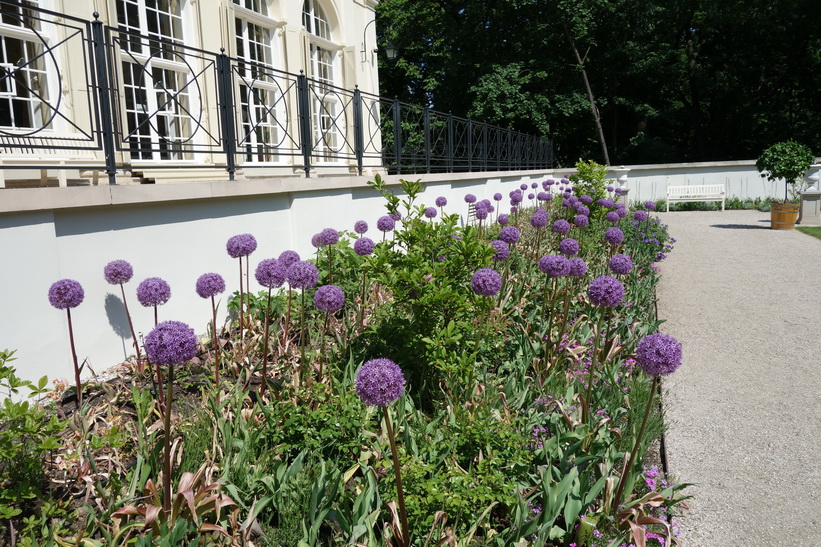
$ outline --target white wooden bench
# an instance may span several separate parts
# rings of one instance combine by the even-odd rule
[[[666,208],[669,213],[670,202],[721,202],[721,210],[724,211],[725,205],[725,186],[722,184],[715,184],[711,185],[697,185],[675,186],[667,186]]]
[[[100,170],[104,170],[104,163],[102,159],[102,151],[95,150],[96,144],[80,135],[71,136],[44,133],[32,136],[0,135],[0,188],[4,188],[6,181],[5,166],[23,166],[40,171],[40,186],[47,186],[48,168],[57,169],[59,186],[64,187],[68,185],[66,170],[73,166],[84,167],[99,165],[99,170],[91,169],[92,184],[97,184]]]

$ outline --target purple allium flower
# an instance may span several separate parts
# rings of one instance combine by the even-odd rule
[[[496,261],[503,261],[507,259],[510,253],[508,244],[501,240],[494,240],[490,243],[495,252],[493,259]]]
[[[355,241],[354,246],[354,250],[356,254],[360,256],[364,256],[372,254],[374,249],[374,242],[370,238],[366,237],[361,237]]]
[[[510,214],[516,214],[518,210],[518,209],[515,205],[513,206],[512,206],[510,210]]]
[[[566,220],[560,219],[555,221],[552,228],[553,232],[560,234],[567,234],[570,229],[570,223]]]
[[[267,288],[273,288],[281,286],[285,281],[287,273],[287,267],[283,265],[280,261],[270,258],[260,262],[255,271],[255,278],[259,284]]]
[[[548,195],[546,192],[542,191],[543,192],[539,192],[536,197],[540,201],[547,201],[547,197]]]
[[[634,220],[635,220],[639,222],[643,222],[647,220],[648,216],[646,211],[642,210],[638,210],[636,211],[635,211],[633,216]]]
[[[569,205],[575,206],[579,201],[577,197],[572,195],[566,199]]]
[[[614,254],[609,261],[609,267],[612,272],[619,275],[625,275],[630,273],[633,266],[631,258],[628,255],[619,253],[620,254]]]
[[[385,232],[392,231],[395,227],[395,220],[390,216],[386,215],[381,217],[377,221],[377,227],[380,231]]]
[[[597,204],[602,207],[608,209],[612,209],[614,206],[614,200],[612,199],[606,198],[602,198],[597,201]]]
[[[318,288],[314,295],[314,303],[316,308],[327,313],[334,313],[340,310],[344,306],[345,298],[343,291],[337,285],[326,285]]]
[[[582,228],[588,226],[589,224],[589,217],[586,215],[580,214],[575,217],[574,216],[573,224],[578,227]]]
[[[434,219],[437,215],[437,209],[433,207],[427,207],[424,213],[424,216],[429,219]]]
[[[291,288],[300,289],[309,289],[314,287],[318,280],[318,271],[315,265],[308,261],[300,261],[291,265],[288,269],[286,274],[286,278]]]
[[[497,223],[501,225],[502,226],[506,226],[509,222],[509,216],[503,213],[498,215],[497,219]]]
[[[402,218],[401,212],[397,211],[395,212],[389,213],[388,217],[389,216],[396,222],[400,221]]]
[[[570,265],[568,260],[564,256],[556,255],[548,255],[541,257],[538,263],[539,269],[550,277],[555,278],[563,277],[568,275],[570,271]]]
[[[618,222],[620,219],[619,214],[615,211],[610,211],[606,213],[605,217],[608,222]]]
[[[223,292],[226,286],[223,278],[220,274],[214,273],[205,273],[198,278],[196,282],[196,291],[199,296],[203,298],[207,298]]]
[[[317,233],[312,236],[311,241],[312,246],[318,249],[322,247],[323,246],[321,233]]]
[[[532,184],[531,182],[531,187],[532,189],[536,189],[538,187],[538,183],[537,182],[533,182]]]
[[[104,268],[104,276],[107,282],[114,285],[126,283],[133,277],[133,268],[126,260],[115,260],[108,263]]]
[[[52,284],[48,292],[48,298],[51,305],[58,309],[65,309],[77,307],[84,300],[84,291],[80,283],[71,279],[63,279]]]
[[[570,205],[570,204],[567,199],[564,199],[561,204],[562,204],[563,207],[569,207]]]
[[[512,226],[504,226],[500,231],[499,235],[499,239],[510,245],[516,244],[520,238],[520,232],[516,227]]]
[[[611,185],[606,188],[607,192],[611,192],[611,194],[614,190],[614,187]]]
[[[484,199],[477,203],[478,206],[480,202],[489,212],[491,212],[493,208],[492,203],[489,199]]]
[[[339,236],[338,232],[334,229],[330,228],[324,228],[319,234],[319,239],[322,246],[327,246],[336,244],[339,240]]]
[[[622,194],[622,189],[617,187],[614,192],[616,196],[621,196]]]
[[[535,198],[535,194],[533,193],[529,193],[527,196],[527,197],[529,200],[533,200]]]
[[[681,364],[682,356],[682,348],[680,344],[674,337],[661,333],[655,333],[644,337],[638,344],[636,354],[636,361],[647,374],[654,377],[668,375],[676,371]]]
[[[539,209],[530,217],[530,224],[535,228],[541,228],[545,227],[548,221],[548,217],[547,212],[543,209]]]
[[[626,217],[628,213],[625,207],[616,207],[615,211],[620,219]]]
[[[528,185],[526,183],[522,183],[520,186],[521,191],[526,191],[528,189]]]
[[[443,196],[438,196],[435,201],[435,205],[438,207],[443,207],[448,204],[447,203],[447,199]]]
[[[501,288],[501,278],[498,272],[489,268],[483,268],[474,273],[471,283],[472,290],[477,294],[483,296],[492,296],[497,294]]]
[[[502,194],[497,192],[497,193],[494,194],[493,199],[498,202],[499,200],[500,202],[503,198]]]
[[[559,252],[567,256],[573,256],[579,253],[579,245],[578,241],[572,238],[565,238],[560,242],[559,247]]]
[[[136,291],[138,301],[145,307],[159,306],[165,303],[170,299],[171,293],[169,284],[161,278],[155,277],[145,279],[139,284]]]
[[[544,201],[552,201],[554,197],[553,194],[549,193],[547,193],[545,197]]]
[[[233,258],[237,258],[249,255],[257,248],[257,242],[253,235],[249,234],[239,234],[228,239],[226,246],[226,249],[229,255]]]
[[[617,246],[623,242],[624,238],[624,234],[620,228],[616,227],[611,227],[606,230],[604,236],[605,240],[612,245]]]
[[[582,215],[589,216],[590,212],[589,208],[581,203],[577,203],[575,204],[574,205],[574,209],[577,213]]]
[[[495,207],[492,205],[488,205],[487,210],[489,213],[493,213],[495,211]]]
[[[545,185],[550,186],[554,185],[557,182],[553,179],[549,179],[545,181]]]
[[[515,201],[516,203],[520,203],[523,199],[523,194],[521,190],[515,189],[517,190],[513,190],[510,194],[510,197],[511,201]]]
[[[579,199],[583,204],[588,205],[592,204],[593,202],[593,198],[587,195],[581,195]]]
[[[655,202],[653,201],[645,201],[644,204],[645,209],[650,210],[654,210],[655,208]]]
[[[610,276],[600,276],[591,283],[588,289],[588,295],[591,302],[595,305],[605,307],[614,307],[621,303],[624,297],[624,286],[620,281]]]
[[[300,261],[300,257],[298,253],[292,250],[286,250],[279,255],[278,259],[286,268],[295,263]]]
[[[464,201],[467,203],[475,203],[476,201],[476,196],[472,194],[466,194],[464,197]]]
[[[197,338],[193,329],[184,323],[176,321],[165,321],[158,324],[145,338],[145,349],[149,360],[153,363],[161,365],[181,365],[192,359],[197,354]]]
[[[563,185],[568,185],[570,184],[570,180],[567,177],[567,175],[561,179],[560,182]]]
[[[357,372],[355,380],[357,394],[364,403],[371,406],[383,407],[400,398],[404,392],[405,380],[401,368],[388,358],[379,358],[367,361]]]
[[[483,207],[476,207],[475,210],[475,214],[477,219],[480,220],[484,220],[487,218],[489,214],[487,208]]]
[[[568,259],[569,264],[570,268],[569,275],[575,277],[583,277],[587,272],[588,267],[586,262],[582,258],[578,257],[573,257]]]
[[[359,220],[355,222],[354,227],[354,231],[358,234],[363,234],[367,232],[369,227],[368,226],[367,222],[363,220]]]

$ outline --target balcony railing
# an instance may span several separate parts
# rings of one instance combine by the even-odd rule
[[[399,174],[471,171],[540,169],[552,167],[553,151],[551,140],[463,118],[360,91],[343,89],[301,74],[286,73],[269,65],[134,33],[93,20],[89,21],[9,0],[0,0],[0,12],[7,31],[0,28],[0,39],[29,53],[17,62],[0,65],[0,112],[9,112],[0,118],[0,160],[3,168],[25,169],[53,166],[63,150],[72,168],[104,170],[114,185],[117,170],[134,170],[146,165],[165,168],[211,167],[226,170],[231,181],[238,168],[285,167],[304,170],[306,176],[325,168],[345,168],[361,174],[365,168],[376,168]],[[70,106],[63,98],[62,89],[84,90],[73,94]],[[63,70],[66,60],[71,58],[71,70]],[[62,81],[67,73],[73,81]]]

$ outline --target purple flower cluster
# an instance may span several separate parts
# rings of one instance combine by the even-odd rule
[[[493,199],[498,202],[499,200],[500,202],[503,198],[502,194],[497,192],[497,193],[494,194]]]
[[[395,227],[395,221],[393,217],[387,215],[380,217],[377,221],[377,227],[380,231],[385,232],[392,231]]]
[[[606,213],[605,218],[608,222],[612,222],[615,223],[619,222],[620,218],[618,212],[614,211],[610,211]]]
[[[336,244],[339,240],[339,236],[338,232],[334,229],[330,228],[325,228],[316,235],[316,247],[323,247],[332,245]]]
[[[364,256],[372,254],[374,249],[374,242],[370,238],[366,237],[361,237],[355,241],[354,246],[354,250],[356,254],[360,256]]]
[[[647,374],[654,377],[668,375],[677,370],[681,364],[682,356],[682,348],[680,344],[674,337],[661,333],[655,333],[644,337],[638,344],[636,355],[636,361]]]
[[[548,217],[547,212],[543,209],[537,209],[537,211],[531,216],[530,221],[531,226],[535,228],[542,228],[546,226],[548,221]]]
[[[340,310],[344,306],[345,298],[343,291],[337,285],[325,285],[317,289],[314,295],[314,303],[316,308],[327,313],[334,313]]]
[[[499,235],[499,239],[510,245],[514,245],[520,238],[520,233],[518,229],[514,226],[504,226],[500,231]]]
[[[585,227],[589,225],[589,217],[582,214],[580,214],[575,216],[573,220],[573,224],[578,227],[581,228]]]
[[[568,275],[570,271],[570,265],[568,260],[564,256],[556,255],[547,255],[540,258],[538,265],[539,269],[550,277],[553,278],[560,278]]]
[[[165,321],[157,325],[145,338],[145,349],[149,359],[152,363],[163,365],[183,364],[192,359],[197,354],[197,339],[193,329],[184,323],[176,321]]]
[[[52,284],[48,292],[48,298],[51,305],[58,309],[67,309],[76,307],[84,300],[84,291],[80,283],[71,279],[63,279]]]
[[[488,217],[489,213],[487,207],[485,206],[480,206],[478,203],[475,207],[475,215],[478,220],[484,220]]]
[[[464,201],[469,204],[471,203],[475,203],[477,199],[475,195],[471,194],[466,194],[464,197]]]
[[[369,227],[368,226],[367,222],[363,220],[359,220],[354,223],[354,231],[358,234],[363,234],[367,232]]]
[[[270,258],[260,262],[255,271],[255,277],[258,283],[264,287],[271,289],[271,288],[280,287],[285,281],[288,269],[282,262],[276,259]]]
[[[447,199],[443,196],[438,196],[435,201],[435,205],[438,207],[443,207],[448,204],[447,203]]]
[[[104,268],[104,276],[107,282],[113,285],[126,283],[133,277],[133,268],[126,260],[115,260],[108,263]]]
[[[593,198],[587,195],[581,195],[579,199],[583,204],[588,205],[592,204],[593,202]]]
[[[569,267],[570,265],[569,275],[575,277],[583,277],[587,272],[588,267],[586,262],[582,258],[578,257],[573,257],[568,259]]]
[[[286,275],[286,279],[292,289],[309,289],[314,287],[318,280],[318,271],[316,267],[313,263],[306,261],[300,261],[291,265],[288,269]]]
[[[205,273],[198,278],[196,282],[196,291],[199,296],[203,298],[208,298],[223,292],[226,286],[223,278],[220,274],[214,273]]]
[[[605,307],[614,307],[618,305],[623,301],[624,295],[624,286],[620,281],[610,276],[599,276],[590,285],[588,289],[588,295],[591,302],[595,305]]]
[[[639,222],[643,222],[647,220],[648,216],[647,212],[643,210],[636,210],[633,216],[634,220],[635,220]]]
[[[498,215],[497,219],[497,223],[502,226],[506,226],[509,222],[509,216],[503,213]]]
[[[607,198],[602,198],[597,201],[597,203],[600,207],[608,209],[612,209],[613,208],[615,204],[613,199]]]
[[[279,255],[278,260],[287,268],[293,264],[300,261],[301,259],[299,255],[296,251],[290,250],[286,250]]]
[[[472,290],[477,294],[483,296],[492,296],[498,293],[501,288],[501,277],[495,270],[488,268],[483,268],[474,273],[471,283]]]
[[[559,247],[559,252],[567,256],[573,256],[579,253],[580,247],[578,241],[572,238],[565,238],[560,242]]]
[[[653,201],[647,201],[643,204],[646,210],[654,210],[655,208],[655,202]]]
[[[237,258],[250,255],[257,247],[257,242],[253,235],[249,234],[239,234],[228,239],[226,245],[226,249],[229,255],[233,258]]]
[[[625,275],[630,273],[633,266],[631,258],[628,255],[619,253],[612,256],[609,262],[609,267],[612,272],[618,275]]]
[[[165,303],[170,299],[171,293],[170,287],[168,283],[162,279],[157,277],[154,277],[146,279],[139,284],[136,291],[137,298],[141,305],[145,307],[159,306]]]
[[[367,361],[358,371],[355,379],[356,393],[366,405],[383,407],[400,398],[404,392],[405,380],[401,368],[388,358],[379,358]]]
[[[436,208],[432,207],[427,207],[424,213],[424,216],[429,219],[432,219],[436,217],[438,213]]]
[[[623,242],[624,238],[624,233],[620,228],[616,227],[611,227],[606,230],[604,236],[605,241],[606,241],[612,245],[617,246]]]
[[[554,233],[563,234],[567,234],[570,230],[570,223],[566,220],[560,219],[555,221],[552,229]]]
[[[509,247],[507,243],[501,240],[494,240],[490,243],[495,252],[493,259],[496,261],[502,261],[506,260],[509,256],[510,252]]]

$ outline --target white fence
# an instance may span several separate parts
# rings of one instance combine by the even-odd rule
[[[79,359],[86,359],[97,372],[121,362],[131,351],[131,342],[118,287],[106,284],[102,268],[113,259],[129,260],[136,274],[126,288],[136,332],[148,333],[153,323],[152,311],[139,305],[135,296],[137,283],[154,275],[170,282],[172,299],[160,309],[160,318],[185,321],[203,333],[209,317],[209,303],[197,297],[193,287],[198,276],[208,271],[222,274],[232,292],[238,285],[238,264],[224,251],[227,238],[238,233],[253,233],[260,245],[252,257],[252,268],[263,258],[274,257],[289,248],[306,255],[311,254],[310,236],[325,227],[351,231],[355,221],[364,218],[375,232],[375,220],[385,213],[384,199],[366,185],[368,177],[323,177],[151,185],[16,189],[0,190],[0,252],[4,259],[0,298],[0,348],[17,349],[17,368],[25,379],[70,377],[72,372],[65,314],[49,306],[46,293],[53,281],[72,277],[85,287],[85,301],[72,312]],[[758,175],[752,161],[703,164],[633,166],[627,175],[631,201],[664,198],[667,184],[726,184],[728,196],[757,197],[783,194],[783,184],[769,183]],[[481,199],[500,191],[504,196],[521,184],[563,177],[565,170],[547,171],[421,175],[426,188],[422,201],[432,205],[437,195],[447,197],[447,211],[466,214],[465,193],[472,193]],[[385,177],[395,185],[399,177]]]

